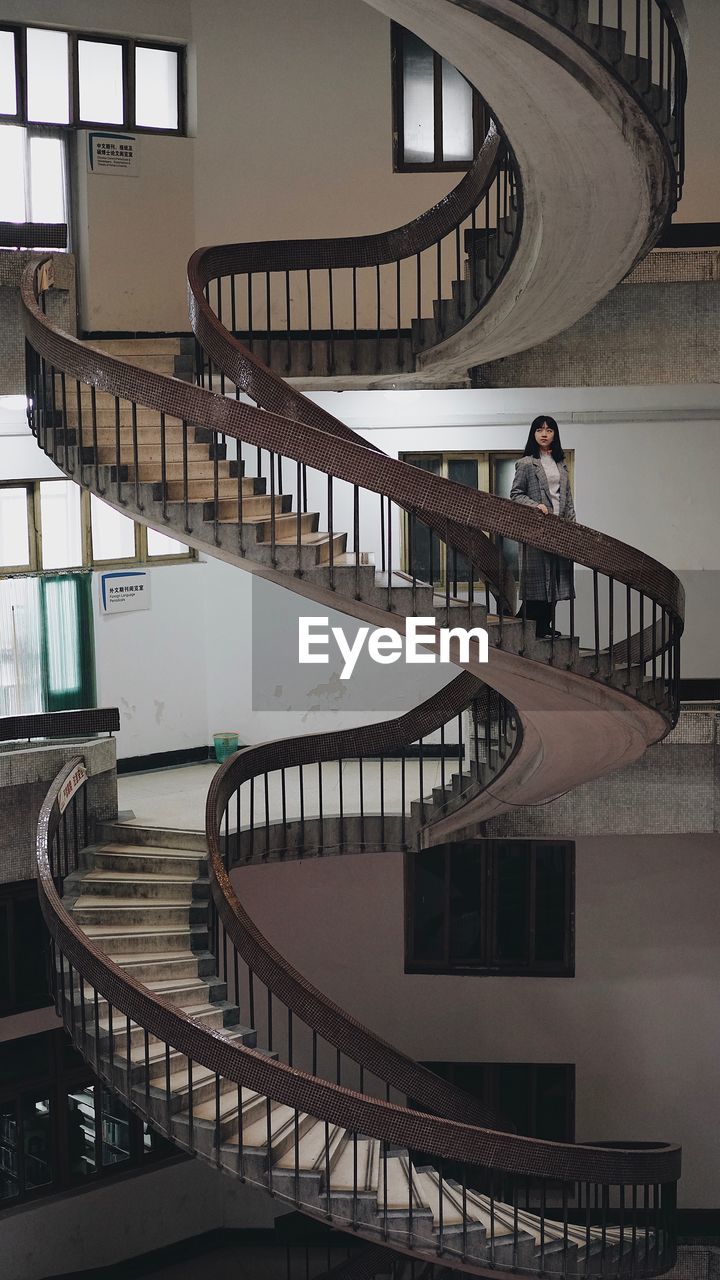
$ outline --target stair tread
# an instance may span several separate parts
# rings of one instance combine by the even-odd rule
[[[150,963],[186,963],[206,958],[213,958],[210,952],[197,952],[189,950],[181,951],[157,952],[106,953],[111,960],[121,968],[130,968]]]
[[[161,911],[174,910],[185,910],[189,909],[190,904],[181,902],[156,898],[127,897],[123,898],[105,895],[83,894],[73,903],[76,909],[133,910]],[[196,905],[203,905],[201,899]]]
[[[155,872],[139,872],[115,870],[98,868],[88,872],[82,877],[84,883],[96,881],[106,883],[144,883],[153,884],[157,883],[191,885],[196,884],[197,876]]]
[[[104,842],[95,848],[95,852],[116,854],[120,856],[135,856],[141,855],[155,858],[161,857],[184,858],[196,860],[204,856],[201,850],[170,846],[157,846],[142,844]]]

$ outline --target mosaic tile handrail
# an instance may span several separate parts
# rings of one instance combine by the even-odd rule
[[[230,1155],[223,1138],[223,1088],[236,1087],[240,1114],[252,1112],[257,1127],[267,1115],[266,1145],[240,1124],[235,1172],[310,1215],[410,1254],[475,1274],[546,1274],[551,1258],[564,1276],[653,1276],[667,1270],[675,1258],[675,1184],[680,1173],[680,1149],[664,1143],[586,1146],[539,1141],[425,1113],[292,1066],[211,1029],[133,978],[86,935],[58,894],[60,878],[76,871],[83,837],[76,790],[69,800],[70,820],[62,819],[60,799],[83,759],[67,763],[50,788],[38,824],[37,867],[41,905],[51,936],[51,966],[57,1007],[73,1040],[103,1078],[182,1147],[228,1169]],[[172,1110],[178,1059],[185,1064],[191,1101],[195,1081],[210,1079],[210,1127],[199,1102],[183,1114]],[[298,1160],[302,1137],[312,1130],[325,1135],[324,1181]],[[358,1149],[375,1141],[381,1170],[369,1203],[365,1172],[360,1186]],[[399,1159],[409,1175],[405,1208],[388,1189],[388,1162]],[[355,1172],[334,1177],[328,1146],[340,1132]],[[402,1152],[421,1151],[434,1162],[436,1176],[403,1161]],[[441,1198],[428,1219],[429,1186],[437,1186]],[[165,1073],[149,1075],[159,1050]],[[290,1137],[289,1145],[278,1136],[280,1118]],[[294,1145],[296,1162],[282,1160]]]

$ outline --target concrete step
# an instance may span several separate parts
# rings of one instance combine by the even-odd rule
[[[198,850],[171,849],[166,847],[113,840],[90,847],[83,852],[82,863],[86,868],[109,873],[116,871],[129,878],[139,874],[187,877],[194,879],[207,875],[207,856]]]
[[[136,871],[120,871],[97,868],[90,871],[77,872],[64,881],[64,895],[70,898],[77,894],[75,905],[91,896],[97,899],[113,900],[119,898],[136,899],[150,905],[156,898],[188,905],[196,901],[207,901],[209,897],[209,881],[190,874],[181,876],[158,872]]]
[[[154,926],[150,929],[143,925],[98,925],[83,925],[83,931],[100,949],[110,955],[141,953],[145,956],[176,951],[187,951],[206,952],[208,945],[208,929],[197,925],[184,928],[178,925]]]
[[[149,1080],[155,1089],[165,1097],[166,1069],[166,1061],[165,1046],[157,1041],[149,1045],[148,1063],[149,1067]],[[257,1036],[254,1030],[237,1024],[214,1030],[214,1037],[221,1036],[223,1040],[232,1041],[255,1048]],[[185,1055],[171,1050],[168,1059],[171,1081],[174,1075],[179,1081],[183,1074],[187,1081],[187,1059]],[[145,1084],[145,1058],[143,1045],[143,1053],[133,1058],[131,1069],[131,1082],[136,1085]],[[171,1097],[171,1110],[180,1110],[183,1101],[181,1097],[176,1105]],[[193,1085],[197,1073],[202,1073],[204,1069],[195,1064],[193,1071]],[[215,1076],[211,1072],[213,1083]],[[187,1102],[187,1092],[184,1101]]]
[[[220,471],[220,467],[230,465],[218,462],[218,477],[217,481],[218,497],[222,499],[234,499],[237,514],[238,494],[239,488],[243,496],[243,513],[246,509],[246,504],[250,504],[249,515],[256,510],[254,503],[267,502],[267,515],[270,511],[270,496],[264,496],[266,485],[265,480],[252,477],[243,477],[239,483],[237,478]],[[215,481],[213,462],[208,462],[207,467],[207,474],[200,476],[188,474],[187,493],[188,501],[214,501]],[[168,502],[179,502],[185,500],[185,481],[183,475],[169,477],[166,470],[166,497]],[[292,496],[275,497],[275,511],[291,510]],[[158,501],[162,500],[162,484],[156,486],[153,497]],[[143,464],[141,464],[140,477],[143,478]],[[263,514],[263,508],[257,507],[258,513]]]
[[[126,824],[118,822],[102,822],[97,827],[98,835],[102,840],[147,849],[150,857],[157,851],[173,857],[189,854],[202,855],[205,861],[207,854],[207,843],[204,831],[143,826],[138,824]]]
[[[162,952],[106,952],[114,963],[126,970],[129,976],[142,983],[154,980],[180,981],[184,978],[213,976],[216,966],[215,956],[210,952],[194,952],[187,949]]]
[[[154,899],[147,905],[143,904],[136,898],[114,899],[86,894],[81,896],[73,905],[68,904],[76,924],[82,926],[118,926],[124,928],[132,926],[142,927],[149,930],[156,926],[160,929],[201,924],[207,919],[208,906],[207,902],[184,904],[180,902],[166,902],[161,899]]]

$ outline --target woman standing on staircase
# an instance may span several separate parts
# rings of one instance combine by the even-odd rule
[[[552,417],[541,415],[532,422],[523,457],[517,463],[510,499],[520,504],[533,507],[545,516],[551,514],[575,523],[576,519],[568,472],[557,423]],[[561,634],[553,628],[556,601],[574,599],[573,563],[565,558],[522,544],[520,556],[520,593],[523,600],[526,617],[535,622],[537,637],[556,637]]]

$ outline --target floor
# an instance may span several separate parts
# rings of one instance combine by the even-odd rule
[[[200,831],[205,829],[205,804],[209,785],[218,766],[214,761],[118,777],[119,809],[123,819],[132,825],[166,827],[177,830]],[[399,813],[403,788],[402,767],[400,760],[385,761],[367,760],[362,762],[362,798],[366,812],[380,812],[381,791],[386,814]],[[302,806],[307,817],[317,814],[321,791],[323,812],[330,815],[340,813],[340,771],[337,761],[321,765],[306,766],[302,773]],[[433,787],[441,784],[441,763],[438,759],[406,760],[404,785],[406,812],[412,799],[430,795]],[[360,812],[361,770],[357,761],[345,761],[342,766],[343,812]],[[299,769],[286,770],[285,779],[286,815],[291,818],[300,816],[301,803]],[[267,792],[269,812],[279,818],[282,812],[282,786],[280,772],[269,775]],[[256,819],[265,816],[265,787],[262,778],[255,782],[253,806]],[[452,774],[458,767],[457,761],[447,760],[445,766],[445,783],[449,785]],[[242,806],[250,805],[250,784],[244,784]]]

